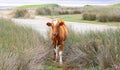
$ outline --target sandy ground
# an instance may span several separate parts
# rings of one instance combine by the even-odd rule
[[[52,19],[47,18],[39,16],[36,16],[35,19],[12,19],[14,22],[20,25],[25,26],[31,27],[32,29],[36,30],[45,36],[46,36],[47,32],[49,28],[49,27],[46,26],[47,21],[48,22],[51,22]],[[95,24],[83,23],[71,22],[65,21],[65,23],[66,23],[68,27],[72,28],[74,31],[84,33],[88,31],[103,31],[109,29],[115,29],[119,27],[113,26],[109,26],[105,25]]]

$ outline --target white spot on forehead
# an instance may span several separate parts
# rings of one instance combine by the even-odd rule
[[[58,21],[57,19],[53,19],[53,24],[56,25]]]

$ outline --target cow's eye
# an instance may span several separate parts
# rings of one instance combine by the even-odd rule
[[[56,26],[59,27],[59,25]]]

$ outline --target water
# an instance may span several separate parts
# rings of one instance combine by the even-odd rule
[[[13,8],[17,7],[15,6],[0,6],[0,11],[3,10]]]

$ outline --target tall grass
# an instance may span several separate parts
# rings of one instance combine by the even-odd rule
[[[119,53],[120,49],[120,29],[114,30],[108,30],[101,32],[97,31],[99,32],[92,32],[92,31],[84,33],[85,34],[81,33],[77,33],[70,28],[68,28],[69,34],[67,40],[66,39],[63,53],[63,60],[64,64],[62,69],[65,70],[63,69],[67,70],[71,69],[76,70],[102,70],[106,69],[111,70],[119,70],[120,68],[118,67],[120,62],[120,51]],[[49,59],[48,61],[48,65],[46,66],[51,67],[57,69],[59,65],[57,67],[57,64],[54,65],[53,63],[49,63]]]
[[[77,53],[79,50],[79,54],[75,55],[72,58],[74,61],[75,63],[75,60],[77,65],[82,63],[85,67],[83,68],[91,67],[93,68],[100,67],[100,69],[112,69],[112,70],[114,69],[119,70],[120,68],[117,68],[117,64],[118,66],[120,62],[119,58],[120,60],[120,47],[119,49],[120,45],[120,29],[116,30],[109,30],[101,32],[88,32],[84,34],[80,34],[75,32],[71,30],[70,30],[68,38],[68,41],[66,42],[66,46],[70,46],[68,47],[72,49],[74,48],[74,53]],[[81,52],[85,55],[83,56],[81,56],[80,51],[83,51]],[[73,55],[68,56],[67,54],[68,58],[71,58],[69,57]],[[66,52],[71,52],[70,50]],[[76,58],[77,56],[78,58],[78,59]],[[80,56],[82,57],[79,57]]]
[[[94,17],[95,17],[97,18],[93,20],[96,20],[102,22],[109,22],[113,21],[116,22],[120,22],[120,13],[119,15],[120,8],[118,7],[114,7],[108,6],[110,7],[95,6],[85,6],[83,12],[83,19],[87,20],[93,19],[93,18],[94,15]],[[93,15],[92,17],[91,15],[92,15]],[[90,19],[88,19],[88,18],[89,18]]]
[[[0,70],[32,70],[41,69],[43,68],[42,63],[43,65],[46,58],[48,53],[47,51],[46,53],[45,46],[45,44],[43,47],[43,45],[45,42],[44,38],[40,34],[33,30],[29,28],[19,26],[15,24],[11,20],[1,19],[0,20]],[[45,55],[46,57],[44,57]]]

